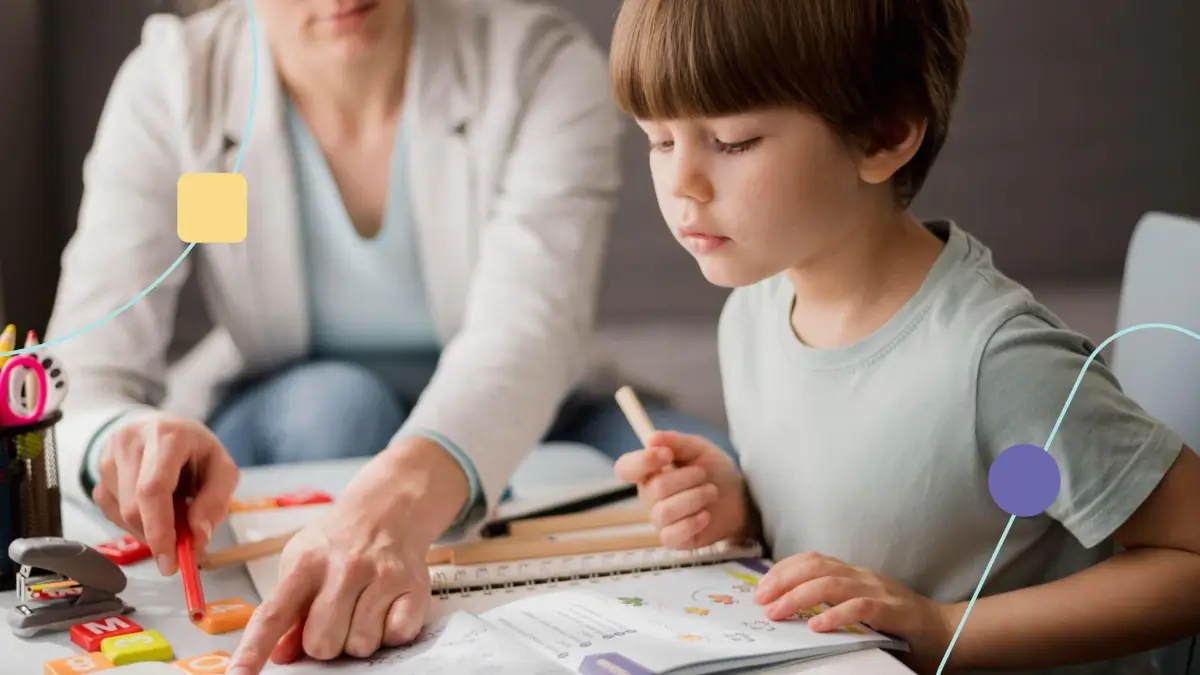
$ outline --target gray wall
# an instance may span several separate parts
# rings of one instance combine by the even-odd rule
[[[975,35],[952,137],[916,209],[920,215],[951,216],[990,244],[1000,265],[1016,278],[1030,283],[1061,279],[1119,277],[1131,228],[1144,210],[1165,209],[1200,215],[1200,70],[1191,43],[1200,25],[1200,3],[1195,0],[975,0]],[[5,238],[24,223],[54,223],[51,233],[69,234],[78,202],[80,166],[109,82],[124,55],[136,44],[142,17],[161,3],[150,0],[4,0],[24,17],[39,3],[48,10],[49,61],[39,65],[28,45],[30,32],[0,21],[18,40],[18,60],[0,59],[0,78],[36,88],[41,67],[50,72],[49,119],[53,125],[52,182],[46,186],[27,171],[40,161],[29,132],[37,132],[37,117],[29,106],[4,104],[2,112],[22,125],[0,124],[6,156],[0,162],[1,176],[22,175],[23,184],[1,188],[23,197],[30,195],[54,204],[34,204],[35,199],[6,199],[4,204],[24,203],[25,218],[4,218]],[[613,236],[601,312],[607,322],[714,317],[724,293],[705,284],[688,256],[671,240],[661,222],[646,172],[644,141],[632,124],[625,140],[626,185]],[[585,20],[606,48],[618,2],[614,0],[559,0]],[[10,269],[12,253],[3,258],[6,289],[27,288],[26,276]],[[57,273],[56,251],[32,273],[51,286]],[[6,35],[0,49],[15,49]]]
[[[43,326],[52,297],[57,265],[58,236],[49,216],[49,127],[46,121],[45,23],[40,0],[4,0],[0,5],[0,206],[0,290],[0,324],[17,323],[23,329]]]
[[[948,144],[914,210],[921,216],[950,216],[989,244],[1000,267],[1025,283],[1120,276],[1130,233],[1139,215],[1154,208],[1200,215],[1200,61],[1194,39],[1200,26],[1200,1],[1191,0],[977,0],[971,3],[975,28],[961,97]],[[645,152],[640,132],[634,128],[626,142],[629,181],[610,258],[604,310],[613,317],[653,316],[664,311],[714,315],[724,294],[706,287],[690,260],[668,236],[660,220],[645,166]],[[599,38],[608,43],[616,5],[614,1],[577,0],[567,3],[584,16]]]

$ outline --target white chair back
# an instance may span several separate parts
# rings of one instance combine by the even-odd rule
[[[1117,332],[1146,324],[1170,324],[1200,336],[1200,220],[1161,212],[1151,212],[1144,215],[1135,228],[1128,250],[1118,311]],[[1200,339],[1166,326],[1131,330],[1112,341],[1112,369],[1126,393],[1147,411],[1181,435],[1190,447],[1200,450]],[[1157,652],[1162,675],[1200,675],[1200,639],[1195,637]]]

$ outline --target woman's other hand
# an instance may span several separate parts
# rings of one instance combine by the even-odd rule
[[[291,539],[281,556],[280,580],[275,590],[256,610],[233,657],[229,675],[258,674],[268,661],[290,663],[306,655],[317,660],[329,660],[344,654],[365,659],[382,647],[402,646],[415,638],[424,624],[430,599],[431,585],[425,558],[430,547],[453,522],[468,497],[467,480],[455,459],[434,442],[421,438],[413,438],[376,456],[356,476],[330,510]]]
[[[238,467],[213,433],[199,421],[155,415],[149,418],[131,422],[113,433],[100,455],[98,481],[91,497],[108,519],[148,545],[162,574],[171,576],[177,568],[174,496],[186,471],[189,477],[193,502],[189,509],[189,523],[197,550],[204,550],[213,530],[227,515],[239,475]]]

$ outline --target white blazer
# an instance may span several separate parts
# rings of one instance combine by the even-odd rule
[[[547,430],[562,399],[587,371],[602,255],[619,184],[618,144],[623,122],[608,93],[606,57],[580,25],[554,7],[518,0],[414,0],[415,34],[405,111],[415,123],[409,172],[428,293],[445,349],[435,375],[398,435],[417,427],[434,429],[460,446],[476,465],[490,509],[494,508],[511,474]],[[86,449],[106,423],[129,412],[164,411],[205,419],[223,386],[239,376],[267,372],[308,354],[309,333],[296,197],[280,91],[261,24],[255,24],[258,36],[257,99],[252,99],[254,54],[247,2],[229,0],[188,20],[162,14],[146,21],[141,41],[116,75],[84,167],[84,193],[76,232],[66,248],[49,341],[89,327],[142,293],[186,250],[176,232],[176,180],[184,172],[230,172],[241,145],[246,145],[240,170],[248,183],[248,236],[241,244],[200,244],[154,290],[116,317],[49,349],[66,365],[70,386],[57,436],[63,496],[87,501],[80,478]],[[167,363],[181,285],[188,274],[198,275],[206,306],[218,327],[180,364]]]

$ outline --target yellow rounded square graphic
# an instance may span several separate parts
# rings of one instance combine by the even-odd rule
[[[177,232],[180,239],[189,243],[237,243],[243,241],[247,234],[248,209],[247,204],[247,185],[244,175],[233,173],[190,173],[180,176],[177,186]]]

